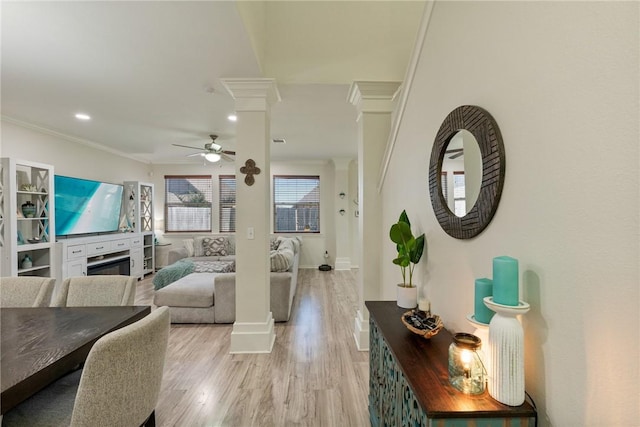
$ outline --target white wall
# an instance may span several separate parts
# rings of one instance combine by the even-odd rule
[[[2,149],[1,156],[21,159],[53,165],[56,174],[116,183],[121,183],[126,180],[148,181],[151,165],[113,154],[57,136],[26,128],[3,120],[1,124]]]
[[[428,260],[417,265],[418,281],[424,286],[435,311],[442,316],[448,330],[473,332],[464,317],[473,311],[474,278],[492,276],[492,257],[508,254],[520,260],[521,294],[533,309],[525,316],[526,388],[537,404],[541,426],[630,426],[639,424],[639,280],[639,75],[639,2],[436,2],[383,191],[384,223],[391,226],[401,209],[406,208],[415,230],[427,232]],[[479,105],[492,113],[502,131],[506,152],[506,177],[501,202],[491,225],[481,234],[472,240],[457,240],[447,235],[438,225],[429,200],[427,171],[433,140],[442,121],[452,109],[465,104]],[[383,264],[384,299],[394,299],[398,269],[389,262]],[[394,246],[386,237],[383,259],[392,259]]]

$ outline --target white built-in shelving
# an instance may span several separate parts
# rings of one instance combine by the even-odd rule
[[[154,234],[154,207],[153,203],[154,189],[154,184],[137,181],[124,181],[124,208],[126,224],[133,232],[141,233],[143,241],[142,250],[143,254],[143,274],[148,274],[154,272],[155,247],[154,244],[155,239]]]
[[[54,166],[34,162],[9,158],[2,158],[0,164],[1,171],[0,194],[0,247],[2,262],[2,276],[36,276],[55,277],[54,251],[55,237],[53,184],[54,174]],[[26,258],[31,262],[25,262]]]

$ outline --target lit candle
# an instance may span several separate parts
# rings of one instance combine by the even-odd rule
[[[519,283],[518,260],[507,256],[501,256],[493,259],[493,301],[498,304],[513,306],[518,306],[519,302]]]
[[[430,311],[430,303],[428,299],[424,298],[422,299],[420,299],[419,302],[418,307],[420,311],[423,311],[429,313]]]
[[[470,364],[472,357],[471,352],[468,350],[462,350],[460,355],[465,375],[465,378],[470,378]]]
[[[474,310],[474,317],[477,322],[488,324],[495,313],[485,305],[483,299],[486,297],[493,295],[493,280],[486,278],[475,279],[475,287]]]

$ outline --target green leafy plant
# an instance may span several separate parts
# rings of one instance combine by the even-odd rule
[[[402,287],[413,287],[412,279],[415,266],[420,260],[423,254],[425,246],[425,237],[424,233],[416,238],[411,231],[411,225],[405,210],[403,210],[399,218],[398,222],[392,225],[389,233],[391,241],[396,244],[397,252],[397,256],[392,262],[400,267],[403,279]],[[408,283],[407,280],[407,269],[408,271]]]

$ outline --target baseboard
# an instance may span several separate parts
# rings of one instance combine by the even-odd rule
[[[235,322],[231,334],[230,354],[256,353],[271,353],[275,341],[274,320],[270,311],[265,322]]]
[[[350,258],[346,257],[337,257],[335,263],[335,270],[350,270],[351,268],[351,263]]]
[[[364,319],[360,310],[358,310],[355,320],[354,333],[354,337],[358,351],[369,351],[369,327],[368,320]]]

